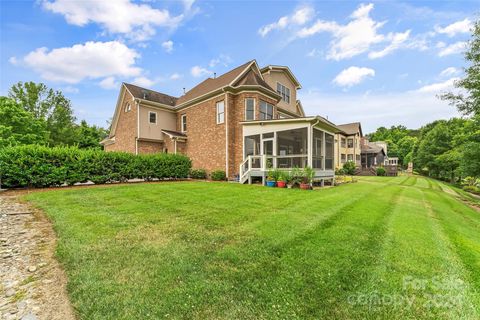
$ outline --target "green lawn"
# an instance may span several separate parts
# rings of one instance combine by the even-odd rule
[[[223,183],[187,182],[126,185],[59,190],[29,194],[26,198],[46,211],[53,221],[59,240],[57,253],[66,270],[69,279],[68,288],[71,300],[81,319],[153,319],[157,318],[242,319],[314,319],[324,318],[347,319],[480,319],[480,213],[458,200],[456,191],[436,181],[419,177],[364,177],[357,183],[313,191],[292,190]]]

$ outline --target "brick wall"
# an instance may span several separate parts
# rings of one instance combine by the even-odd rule
[[[137,107],[134,102],[133,98],[128,91],[125,90],[122,98],[118,121],[115,133],[115,143],[105,146],[105,151],[122,151],[126,152],[135,153],[136,149],[137,125]],[[131,109],[128,113],[124,111],[126,103],[130,103]]]
[[[138,143],[138,153],[141,154],[150,154],[163,152],[163,148],[164,146],[163,142],[145,141],[139,140]]]

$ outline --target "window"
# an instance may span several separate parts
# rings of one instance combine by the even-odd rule
[[[247,98],[246,100],[245,98],[245,120],[255,120],[255,99],[251,98]]]
[[[149,111],[149,123],[154,124],[158,123],[157,122],[157,114],[158,113]]]
[[[221,101],[216,103],[216,118],[217,124],[221,124],[224,123],[225,119],[225,108],[224,101]]]
[[[345,138],[341,138],[341,147],[344,148],[346,147],[346,139]]]
[[[346,161],[346,154],[341,154],[341,163],[345,163]]]
[[[282,96],[282,98],[285,102],[290,103],[290,89],[281,84],[277,82],[277,93]]]
[[[348,157],[348,161],[352,161],[353,163],[353,154],[348,154],[347,157]]]
[[[131,111],[131,106],[129,102],[127,102],[125,106],[124,111],[127,112]]]
[[[347,139],[347,144],[348,148],[353,148],[354,143],[352,138],[348,138],[350,139]]]
[[[270,104],[263,101],[260,101],[260,120],[268,120],[273,119],[273,105]]]
[[[187,121],[186,114],[182,114],[184,115],[181,115],[181,128],[182,132],[186,132],[187,130]]]
[[[360,161],[360,155],[357,154],[356,156],[356,160],[357,162]]]

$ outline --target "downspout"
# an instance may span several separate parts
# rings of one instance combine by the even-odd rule
[[[174,154],[177,154],[177,138],[175,138],[173,139],[174,143]]]
[[[137,136],[135,142],[135,154],[138,155],[138,142],[140,131],[140,119],[139,121],[140,115],[140,102],[139,104],[138,100],[135,100],[137,108]]]
[[[228,95],[225,91],[225,89],[222,90],[225,92],[225,141],[226,139],[225,146],[225,157],[226,155],[225,162],[225,167],[226,165],[225,171],[227,179],[228,181],[229,173],[229,157],[228,142],[229,144],[228,138],[229,140],[228,131]]]

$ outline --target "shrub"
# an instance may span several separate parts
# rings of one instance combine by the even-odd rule
[[[478,194],[480,195],[480,188],[476,187],[472,185],[468,185],[463,187],[463,190],[471,193]]]
[[[378,167],[376,170],[376,175],[379,176],[385,176],[386,174],[386,170],[382,167]]]
[[[345,174],[352,175],[356,174],[355,173],[356,167],[355,163],[351,161],[347,161],[343,166],[343,171],[344,169]]]
[[[345,175],[345,170],[342,168],[337,169],[335,171],[335,175]]]
[[[30,145],[26,146],[9,147],[0,149],[0,177],[2,186],[10,188],[15,187],[42,187],[59,186],[65,184],[70,185],[90,181],[96,184],[111,182],[122,182],[129,179],[138,178],[146,180],[172,178],[187,178],[191,165],[190,159],[182,155],[168,154],[136,155],[120,152],[106,152],[99,150],[88,150],[71,147],[56,147],[52,148],[41,146]]]
[[[207,175],[205,170],[203,169],[192,169],[190,172],[190,177],[193,179],[206,179]]]
[[[222,181],[226,180],[226,176],[225,171],[220,170],[216,170],[211,172],[211,179],[215,181]]]
[[[304,178],[304,174],[303,170],[295,166],[289,174],[289,179],[288,183],[292,185],[293,186],[297,186],[302,182]]]

